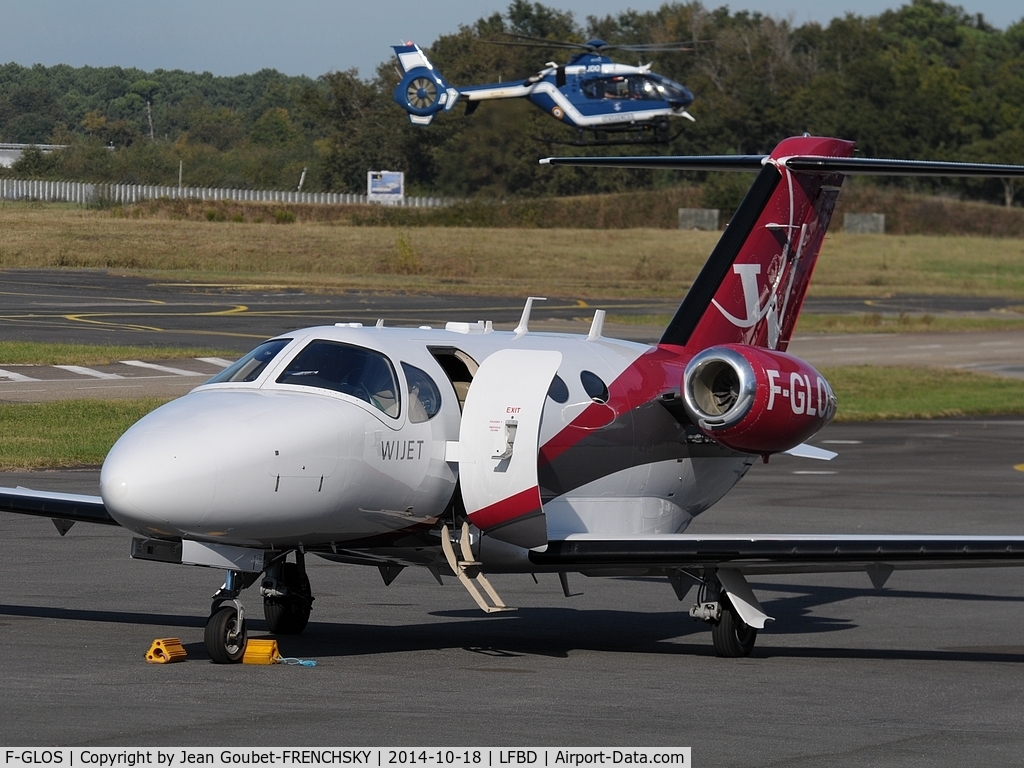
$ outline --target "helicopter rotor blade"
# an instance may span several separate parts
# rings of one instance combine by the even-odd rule
[[[664,43],[640,44],[623,44],[619,45],[613,44],[606,45],[602,50],[619,50],[637,52],[651,52],[666,51],[691,52],[697,49],[692,41],[690,42]]]
[[[538,48],[561,48],[577,50],[589,50],[588,46],[581,44],[569,43],[552,41],[534,42],[509,41],[489,40],[480,40],[484,43],[489,44]]]
[[[615,44],[603,43],[599,45],[593,45],[594,40],[583,43],[567,41],[555,41],[549,39],[513,33],[501,33],[516,39],[512,41],[502,41],[492,40],[482,41],[494,44],[534,47],[542,47],[563,48],[586,51],[596,53],[612,50],[620,50],[634,52],[680,51],[684,52],[696,50],[696,44],[712,41],[701,40],[677,41],[661,43]]]

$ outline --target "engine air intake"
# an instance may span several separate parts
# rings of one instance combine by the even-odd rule
[[[698,428],[721,444],[739,451],[765,455],[788,450],[800,444],[832,419],[836,408],[835,396],[825,379],[811,366],[796,357],[775,350],[743,345],[731,344],[708,348],[693,357],[684,371],[681,386],[686,411]]]
[[[683,397],[690,415],[699,425],[717,429],[732,425],[744,417],[753,401],[756,386],[754,373],[748,361],[736,351],[722,347],[702,351],[690,361],[684,374]]]

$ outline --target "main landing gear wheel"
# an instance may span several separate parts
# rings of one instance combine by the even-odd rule
[[[312,600],[309,578],[300,571],[296,563],[287,562],[282,564],[280,580],[285,589],[283,596],[268,596],[264,598],[264,615],[271,633],[281,635],[299,635],[306,627],[310,616]]]
[[[239,617],[238,609],[232,605],[222,605],[210,615],[205,627],[204,644],[207,652],[214,663],[222,664],[237,663],[241,661],[245,651],[247,635],[244,619]]]
[[[749,626],[743,622],[732,605],[728,601],[723,593],[720,599],[721,607],[721,615],[719,621],[712,625],[712,637],[716,655],[729,658],[744,657],[750,654],[755,644],[758,629]]]

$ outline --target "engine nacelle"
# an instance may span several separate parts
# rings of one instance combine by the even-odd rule
[[[831,421],[836,411],[836,398],[827,381],[809,364],[786,353],[755,347],[731,344],[708,348],[695,356],[685,368],[681,385],[686,410],[697,426],[707,435],[725,446],[744,452],[766,454],[786,451],[800,444]]]

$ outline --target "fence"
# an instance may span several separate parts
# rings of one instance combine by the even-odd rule
[[[35,200],[49,202],[68,202],[86,205],[107,202],[113,204],[130,204],[158,198],[212,201],[226,200],[277,203],[338,205],[368,203],[366,195],[339,193],[187,187],[149,185],[132,185],[13,179],[0,179],[0,199],[13,200]],[[459,201],[451,198],[411,196],[390,204],[402,207],[445,207]]]

